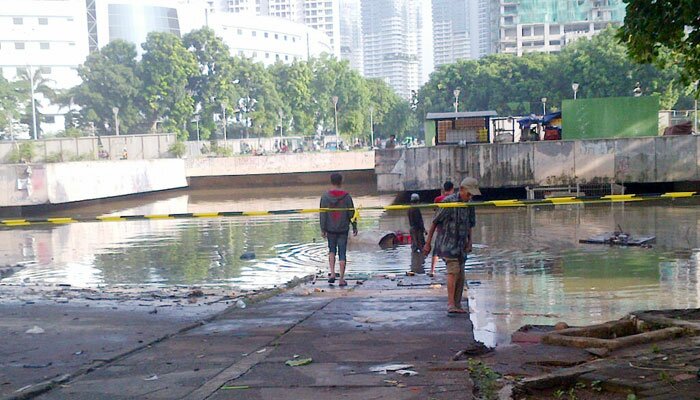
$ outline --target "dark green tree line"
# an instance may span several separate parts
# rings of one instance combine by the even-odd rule
[[[383,82],[365,79],[349,67],[348,63],[325,56],[307,61],[296,61],[291,64],[277,63],[268,67],[247,58],[231,56],[229,47],[209,29],[205,28],[186,34],[182,39],[166,33],[151,33],[141,47],[144,51],[139,59],[134,45],[116,40],[89,56],[79,70],[82,83],[69,91],[63,101],[79,106],[69,120],[70,127],[93,128],[102,134],[114,134],[114,108],[118,108],[121,134],[162,131],[176,132],[181,139],[195,138],[199,129],[200,138],[206,139],[215,132],[220,138],[226,124],[227,137],[290,135],[310,136],[320,132],[331,135],[335,130],[335,116],[332,98],[338,96],[338,132],[347,138],[368,137],[370,132],[370,105],[374,111],[375,131],[401,136],[417,127],[407,101],[400,98]],[[385,118],[390,113],[395,117]]]
[[[662,108],[689,107],[688,86],[682,83],[680,66],[671,65],[662,70],[652,65],[636,63],[629,57],[625,46],[618,41],[615,30],[610,28],[589,40],[582,39],[563,48],[559,54],[530,53],[520,57],[503,54],[497,54],[477,60],[462,61],[441,67],[432,74],[430,79],[418,93],[418,114],[421,118],[427,112],[453,110],[453,90],[460,87],[459,106],[461,111],[495,110],[501,115],[518,115],[542,112],[541,98],[546,98],[548,109],[560,109],[562,100],[573,98],[572,83],[579,83],[578,97],[596,97],[631,96],[636,82],[640,82],[644,95],[660,94]]]

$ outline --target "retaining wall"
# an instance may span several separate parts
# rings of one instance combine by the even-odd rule
[[[66,203],[165,190],[186,187],[184,160],[171,159],[152,160],[94,161],[44,164],[24,164],[0,165],[0,207],[11,207]]]
[[[594,183],[648,183],[700,181],[700,136],[672,136],[661,137],[567,141],[552,141],[469,145],[465,147],[447,146],[386,150],[377,150],[376,157],[377,186],[380,191],[428,190],[439,188],[445,180],[450,179],[457,182],[464,176],[472,176],[478,179],[483,188],[502,188],[532,186],[551,186]]]
[[[335,152],[305,153],[281,154],[262,156],[238,156],[222,158],[217,157],[205,158],[189,158],[185,160],[186,171],[187,177],[224,176],[263,175],[318,172],[365,170],[371,170],[375,168],[374,151],[355,151],[349,152],[337,151]]]

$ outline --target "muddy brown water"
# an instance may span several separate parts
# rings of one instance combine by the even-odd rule
[[[646,203],[493,209],[478,208],[474,255],[467,261],[470,305],[477,337],[489,344],[507,343],[512,332],[524,324],[553,324],[562,320],[572,325],[591,324],[619,318],[628,312],[641,309],[698,307],[700,302],[698,263],[700,256],[700,205],[693,200]],[[0,264],[22,264],[27,267],[0,282],[9,284],[65,283],[80,287],[117,284],[138,285],[228,285],[244,288],[270,287],[325,268],[327,250],[318,228],[317,214],[285,216],[239,217],[212,219],[166,220],[92,223],[0,230]],[[104,203],[57,213],[61,216],[80,216],[264,210],[317,207],[322,186],[299,189],[217,190],[166,193],[146,198]],[[359,225],[361,233],[348,250],[348,269],[352,278],[384,273],[404,273],[411,265],[410,247],[382,250],[376,244],[384,232],[408,229],[405,212],[363,211]],[[580,239],[614,229],[618,224],[634,235],[656,235],[657,242],[652,249],[624,248],[578,244]],[[367,192],[358,187],[350,187],[358,206],[389,205],[395,196]],[[244,252],[255,252],[255,260],[240,260]],[[423,210],[424,217],[428,223],[433,211]],[[437,271],[445,270],[441,262]]]

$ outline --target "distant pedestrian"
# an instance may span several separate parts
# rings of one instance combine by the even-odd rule
[[[328,281],[332,285],[335,281],[335,259],[337,253],[340,269],[339,282],[339,286],[348,286],[344,278],[346,267],[346,254],[348,234],[350,226],[352,225],[353,235],[357,235],[357,225],[354,215],[354,205],[351,197],[349,193],[341,189],[342,183],[342,175],[338,173],[333,173],[330,177],[332,188],[322,195],[320,202],[320,208],[339,209],[343,210],[320,212],[320,227],[324,238],[327,238],[329,251],[329,261],[330,273]]]
[[[429,254],[433,235],[438,226],[442,227],[442,232],[435,244],[436,254],[446,262],[447,268],[448,314],[460,314],[469,312],[463,309],[461,303],[465,282],[464,267],[467,256],[472,250],[472,229],[475,225],[476,219],[474,206],[465,207],[458,207],[442,208],[434,219],[430,228],[424,249],[424,254]],[[469,202],[473,196],[481,195],[476,178],[467,177],[463,179],[460,185],[459,192],[446,197],[442,202]]]
[[[425,242],[425,235],[426,233],[422,214],[420,209],[416,207],[411,207],[408,212],[408,216],[410,229],[412,254],[411,261],[411,271],[415,273],[424,273],[424,263],[425,257],[422,253]],[[416,206],[420,201],[420,195],[414,192],[411,196],[410,201],[412,206]]]
[[[394,149],[396,146],[396,136],[392,134],[386,142],[385,145],[385,149]]]
[[[412,207],[408,211],[412,248],[413,251],[422,251],[425,244],[425,233],[426,233],[422,214],[420,209]],[[420,201],[420,196],[416,192],[411,195],[410,201],[412,206],[417,205]]]
[[[454,184],[449,180],[444,182],[442,190],[440,195],[434,199],[434,203],[441,203],[448,196],[452,195],[454,192]],[[431,261],[431,269],[429,275],[430,277],[434,277],[436,265],[438,261],[438,257],[434,250],[433,255]],[[436,241],[441,240],[439,239],[441,232],[441,227],[437,226],[437,236]]]

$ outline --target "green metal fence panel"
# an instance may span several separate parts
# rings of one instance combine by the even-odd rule
[[[640,97],[619,97],[567,100],[562,101],[562,139],[566,140],[583,139],[658,136],[658,128],[659,96],[644,96]]]

